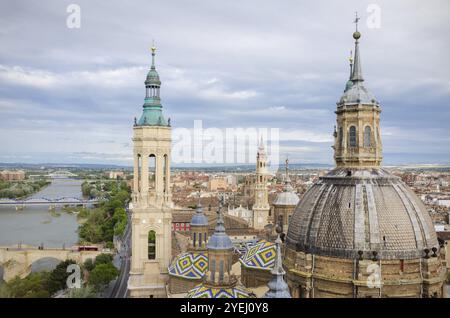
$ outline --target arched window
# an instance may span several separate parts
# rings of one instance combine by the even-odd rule
[[[343,129],[341,126],[339,129],[339,145],[342,149],[343,145]]]
[[[202,242],[203,244],[202,239],[202,233],[199,233],[199,247],[202,247]]]
[[[150,260],[154,260],[156,257],[156,232],[152,230],[148,232],[148,259]]]
[[[219,282],[222,282],[224,278],[224,261],[222,260],[220,260],[219,267]]]
[[[364,147],[371,147],[371,130],[370,126],[366,126],[364,130]]]
[[[352,147],[356,147],[357,145],[356,127],[355,126],[351,126],[349,130],[349,146]]]
[[[214,258],[211,262],[211,270],[210,268],[211,276],[210,278],[213,282],[215,279],[215,274],[216,266],[216,262]]]
[[[193,235],[193,245],[195,248],[196,244],[196,234],[198,233],[194,232]]]

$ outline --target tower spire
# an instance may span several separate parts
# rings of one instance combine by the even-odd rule
[[[281,227],[278,225],[276,229],[277,233],[277,238],[275,242],[276,248],[276,256],[273,268],[270,272],[273,276],[268,284],[269,289],[264,296],[264,298],[291,298],[288,286],[283,277],[285,275],[285,271],[282,266],[281,247],[282,242],[280,236],[281,231]]]
[[[285,192],[289,192],[293,191],[293,189],[291,183],[291,182],[288,171],[288,165],[289,161],[288,158],[286,158],[285,163],[285,180],[283,190]]]
[[[358,23],[360,19],[356,11],[356,16],[354,22],[356,26],[355,28],[355,32],[353,33],[353,37],[355,40],[355,52],[353,70],[352,74],[351,79],[353,83],[360,81],[364,81],[363,77],[362,76],[361,64],[359,50],[359,40],[361,36],[361,34],[358,30]]]

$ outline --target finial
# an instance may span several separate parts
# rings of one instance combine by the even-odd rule
[[[155,56],[156,48],[154,40],[152,40],[152,45],[151,49],[152,55],[152,62],[151,69],[155,69]]]
[[[151,46],[152,55],[154,55],[156,50],[156,47],[154,39],[152,41],[152,48]]]
[[[358,16],[358,12],[355,12],[355,21],[354,19],[355,27],[355,32],[353,34],[353,38],[356,40],[358,40],[361,36],[360,32],[358,30],[358,23],[360,19]]]

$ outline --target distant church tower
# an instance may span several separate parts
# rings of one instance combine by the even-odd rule
[[[156,48],[152,46],[152,64],[145,81],[146,93],[142,116],[134,123],[133,134],[134,178],[132,200],[133,205],[132,214],[132,254],[130,274],[128,285],[131,297],[167,297],[165,287],[168,277],[168,269],[171,259],[171,228],[173,203],[171,199],[170,186],[171,136],[170,118],[168,122],[163,118],[160,96],[161,81],[155,67],[155,54]]]
[[[253,228],[260,230],[265,228],[263,227],[268,224],[268,220],[270,207],[268,200],[268,196],[267,179],[268,175],[267,168],[267,158],[265,150],[262,139],[261,140],[257,154],[256,170],[255,191],[255,201],[253,207]]]

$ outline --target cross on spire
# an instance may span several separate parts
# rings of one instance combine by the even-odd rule
[[[356,10],[355,14],[355,18],[354,22],[356,26],[356,31],[358,31],[358,23],[360,19],[358,16],[358,12]]]

